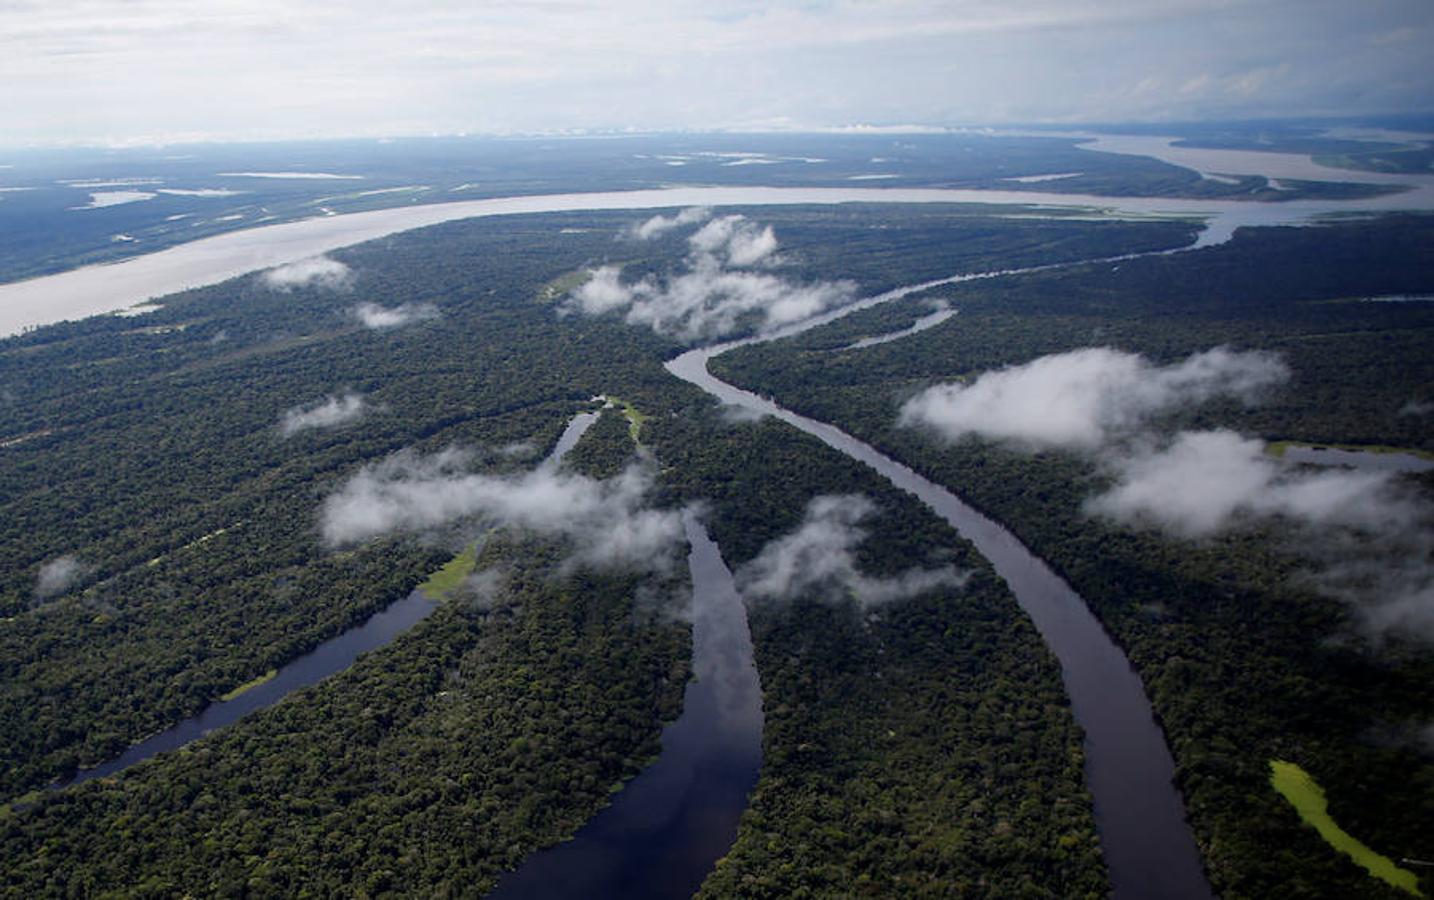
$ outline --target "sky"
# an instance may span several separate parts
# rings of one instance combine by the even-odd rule
[[[166,143],[208,140],[632,130],[814,130],[904,126],[933,127],[1342,115],[1434,111],[1434,2],[1419,0],[919,0],[768,2],[473,0],[0,0],[0,143],[12,145]]]

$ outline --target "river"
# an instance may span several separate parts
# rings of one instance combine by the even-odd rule
[[[735,839],[739,820],[760,771],[762,727],[761,695],[744,608],[716,546],[694,514],[684,513],[693,590],[693,680],[687,685],[681,716],[663,731],[661,757],[624,787],[611,804],[577,832],[572,840],[534,854],[517,870],[504,877],[490,899],[565,898],[588,900],[662,900],[691,896]]]
[[[1325,466],[1342,466],[1372,471],[1413,473],[1434,470],[1434,460],[1413,453],[1373,451],[1331,447],[1296,445],[1287,445],[1279,456],[1285,463],[1300,463]]]
[[[954,494],[833,426],[800,415],[718,379],[707,370],[710,359],[734,348],[801,332],[837,316],[829,315],[773,333],[691,350],[666,363],[667,371],[725,403],[780,419],[876,470],[895,486],[917,497],[970,541],[1004,579],[1058,661],[1075,718],[1084,731],[1087,785],[1093,797],[1096,823],[1116,900],[1155,898],[1206,900],[1212,896],[1196,843],[1187,823],[1182,799],[1174,786],[1174,763],[1139,678],[1124,655],[1076,592],[1007,530],[960,501]],[[929,287],[930,282],[878,295],[859,305],[872,306]]]
[[[60,789],[93,779],[111,776],[159,754],[176,750],[252,713],[274,705],[294,691],[317,684],[324,679],[347,669],[364,653],[381,648],[422,621],[438,606],[418,588],[370,616],[366,621],[327,640],[278,669],[275,676],[227,700],[216,701],[196,715],[127,748],[120,756],[99,765],[79,770],[73,777],[52,783],[51,788]],[[549,456],[539,465],[555,466],[598,419],[597,413],[580,413],[569,422]]]
[[[0,338],[45,324],[121,310],[181,290],[215,284],[241,275],[292,262],[403,231],[466,218],[572,211],[641,210],[691,206],[746,206],[861,203],[977,203],[1050,209],[1088,209],[1116,218],[1176,217],[1204,219],[1208,225],[1197,246],[1220,243],[1241,226],[1305,224],[1327,215],[1402,210],[1434,210],[1434,177],[1345,172],[1318,167],[1326,179],[1411,186],[1407,192],[1357,200],[1311,200],[1274,202],[1102,196],[1021,190],[825,187],[677,187],[643,190],[523,196],[407,206],[316,218],[233,231],[113,263],[88,266],[37,278],[0,284]],[[1169,147],[1169,139],[1089,136],[1092,151],[1148,154],[1202,171],[1232,167],[1236,173],[1285,177],[1314,163],[1302,156]]]

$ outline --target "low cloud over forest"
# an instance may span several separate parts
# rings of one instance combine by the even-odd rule
[[[304,287],[314,287],[331,290],[347,289],[352,283],[352,270],[342,262],[320,255],[266,270],[261,277],[264,284],[275,290],[288,291]]]
[[[688,210],[673,216],[655,216],[630,230],[628,235],[647,240],[677,228],[707,221],[687,239],[689,251],[679,272],[662,277],[648,275],[636,281],[624,282],[620,265],[604,265],[591,271],[589,279],[568,296],[562,310],[591,315],[622,311],[626,321],[690,343],[727,336],[754,319],[758,329],[767,330],[804,319],[854,300],[856,289],[853,283],[820,281],[798,283],[777,275],[779,242],[771,226],[759,226],[739,214],[710,219],[705,210]]]
[[[927,389],[902,406],[901,423],[927,427],[951,441],[970,433],[987,438],[1042,447],[1070,447],[1093,449],[1146,428],[1154,417],[1225,395],[1253,403],[1262,391],[1286,381],[1289,369],[1273,354],[1215,348],[1170,366],[1156,366],[1138,355],[1107,348],[1089,348],[1035,359],[1031,363],[982,374],[973,383],[940,385]]]
[[[974,435],[1029,451],[1058,448],[1086,454],[1109,479],[1110,487],[1086,500],[1085,512],[1132,527],[1155,529],[1181,539],[1202,539],[1276,522],[1287,548],[1306,562],[1302,583],[1350,602],[1357,618],[1376,639],[1392,631],[1434,639],[1434,509],[1416,490],[1392,472],[1287,465],[1268,453],[1266,442],[1224,429],[1173,432],[1159,427],[1159,418],[1223,397],[1251,404],[1289,378],[1289,370],[1276,356],[1216,348],[1171,365],[1158,366],[1138,356],[1100,347],[1043,357],[1022,365],[983,374],[970,383],[941,385],[926,389],[901,407],[900,424],[924,428],[950,443]]]
[[[814,592],[824,600],[837,601],[849,596],[865,608],[914,596],[941,587],[959,587],[967,578],[951,566],[928,569],[913,568],[893,578],[880,578],[864,574],[858,569],[854,551],[868,536],[859,523],[873,514],[877,507],[862,495],[817,496],[808,505],[802,522],[796,530],[767,544],[758,555],[735,573],[740,591],[750,599],[785,600]]]
[[[44,600],[63,594],[91,571],[90,567],[72,555],[63,555],[47,562],[41,566],[37,574],[34,596],[38,600]]]
[[[279,426],[281,434],[286,437],[308,430],[331,428],[356,422],[364,416],[369,408],[364,398],[351,392],[338,396],[331,396],[316,404],[304,405],[288,409],[281,417]]]
[[[656,508],[651,501],[654,484],[650,466],[636,464],[612,479],[597,480],[544,465],[520,475],[493,475],[470,472],[471,453],[453,449],[426,456],[404,451],[359,471],[324,502],[319,520],[323,540],[334,548],[397,532],[417,532],[440,528],[467,518],[523,528],[540,534],[567,538],[573,545],[573,562],[600,568],[631,570],[668,568],[685,539],[680,510]]]
[[[412,324],[436,319],[440,317],[439,310],[434,305],[427,303],[407,303],[394,307],[387,307],[371,302],[357,304],[350,312],[365,327],[375,330],[386,330],[399,328]]]

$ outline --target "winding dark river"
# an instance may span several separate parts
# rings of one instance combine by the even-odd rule
[[[627,784],[610,805],[579,830],[572,840],[534,854],[517,870],[504,877],[490,897],[499,900],[570,898],[586,900],[662,900],[691,896],[736,838],[738,822],[760,771],[762,727],[761,696],[745,611],[717,547],[691,511],[683,518],[690,547],[689,564],[693,585],[693,679],[686,688],[681,716],[663,731],[660,759]]]
[[[831,425],[802,416],[711,376],[707,361],[736,347],[794,334],[821,323],[815,320],[765,335],[692,350],[666,363],[666,370],[724,402],[782,420],[872,468],[896,486],[916,496],[972,543],[1006,582],[1058,660],[1076,719],[1085,732],[1086,782],[1093,796],[1095,818],[1112,886],[1112,896],[1118,900],[1193,900],[1213,897],[1179,794],[1173,785],[1174,763],[1140,680],[1123,653],[1075,591],[1008,531],[965,504],[949,491]],[[871,298],[867,307],[928,287],[920,284]]]

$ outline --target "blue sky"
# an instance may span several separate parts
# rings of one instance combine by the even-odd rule
[[[7,144],[171,142],[194,139],[248,139],[625,129],[810,129],[910,125],[938,127],[1434,111],[1434,3],[1429,0],[1004,0],[891,0],[887,2],[568,2],[564,0],[416,0],[401,4],[383,0],[0,0],[0,141]]]

